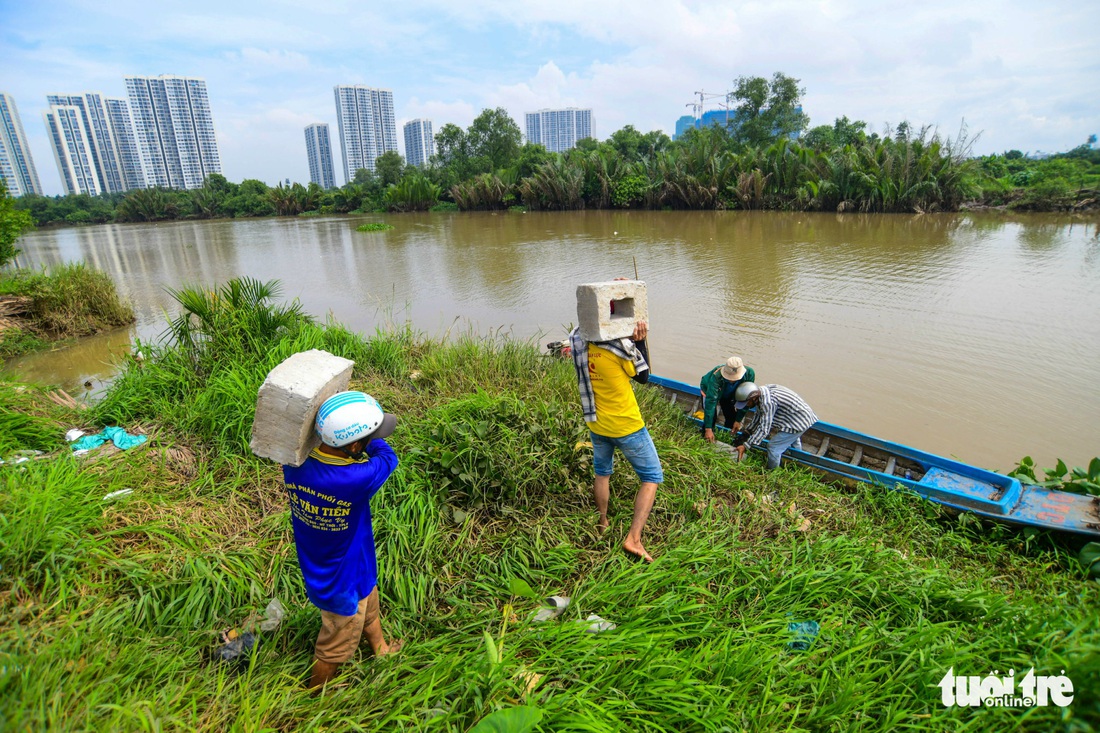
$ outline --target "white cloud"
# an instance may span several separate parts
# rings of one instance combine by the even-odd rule
[[[273,74],[283,71],[291,70],[297,72],[302,72],[308,70],[310,62],[307,56],[299,52],[286,50],[273,50],[267,51],[255,48],[246,47],[237,52],[226,52],[226,59],[232,64],[237,64],[243,67],[250,67],[265,73]]]
[[[62,0],[8,6],[0,49],[9,71],[4,90],[16,96],[40,175],[55,194],[61,187],[39,117],[48,93],[92,90],[123,97],[123,75],[172,73],[206,78],[227,177],[272,179],[307,177],[301,128],[314,120],[336,124],[331,89],[337,83],[364,83],[393,89],[397,116],[467,126],[482,108],[504,106],[522,127],[524,112],[549,106],[591,107],[602,138],[626,124],[670,132],[696,91],[725,92],[739,75],[770,75],[777,70],[799,79],[807,91],[803,102],[813,124],[828,124],[839,115],[867,121],[873,130],[904,120],[934,124],[953,135],[964,117],[973,131],[985,131],[976,151],[1067,149],[1100,129],[1100,103],[1093,92],[1100,65],[1100,45],[1092,38],[1093,12],[1086,4],[1057,0],[1039,6],[1028,0],[954,2],[931,0],[895,12],[869,0],[746,2],[735,0],[560,0],[550,3],[515,0],[414,0],[377,7],[347,0],[317,0],[304,9],[296,1],[166,0],[153,13],[139,0]]]

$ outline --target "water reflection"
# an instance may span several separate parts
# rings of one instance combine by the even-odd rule
[[[1100,400],[1095,364],[1100,363],[1099,224],[1056,215],[880,215],[753,212],[653,212],[585,211],[572,213],[422,214],[355,218],[277,219],[102,226],[34,232],[21,241],[21,264],[36,266],[81,259],[109,272],[139,313],[136,334],[146,340],[158,335],[176,306],[164,290],[191,284],[213,285],[238,275],[283,281],[285,297],[298,297],[311,314],[332,315],[352,328],[369,331],[390,318],[407,319],[424,332],[441,334],[460,316],[482,332],[501,327],[522,337],[559,333],[576,318],[573,294],[577,283],[635,274],[649,283],[652,324],[651,348],[656,372],[694,383],[705,370],[735,352],[756,368],[761,381],[786,383],[804,395],[824,419],[973,462],[1004,469],[1027,452],[1050,464],[1057,455],[1082,464],[1100,451]],[[395,225],[391,232],[355,232],[358,223],[380,219]],[[1044,410],[1030,397],[1038,388],[1050,404],[1073,406]]]

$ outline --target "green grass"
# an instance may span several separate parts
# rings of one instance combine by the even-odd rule
[[[17,327],[13,327],[0,332],[0,361],[7,358],[12,358],[24,354],[44,349],[50,346],[52,342],[28,330]]]
[[[48,272],[17,270],[12,274],[0,278],[0,295],[24,296],[32,298],[30,312],[21,327],[0,332],[0,358],[7,358],[44,347],[51,341],[90,335],[132,323],[135,319],[132,307],[119,296],[116,286],[107,274],[80,263],[60,266]]]
[[[637,482],[621,463],[612,480],[612,531],[599,535],[590,491],[590,452],[575,445],[583,436],[571,363],[541,358],[533,345],[465,333],[443,343],[403,328],[364,337],[292,318],[258,344],[200,338],[186,353],[165,346],[121,376],[90,421],[146,425],[154,434],[148,445],[90,464],[64,456],[0,470],[0,730],[466,730],[495,709],[526,703],[542,710],[541,731],[904,730],[1092,730],[1100,724],[1100,591],[1062,543],[948,516],[935,506],[900,492],[833,487],[794,467],[765,474],[756,458],[739,465],[712,451],[653,389],[637,391],[667,473],[644,537],[657,562],[646,568],[621,553]],[[278,468],[246,451],[255,391],[269,367],[296,350],[318,347],[356,359],[353,386],[367,390],[402,419],[392,442],[403,463],[372,504],[379,554],[384,630],[409,642],[396,658],[357,657],[321,698],[302,690],[320,620],[303,590]],[[995,669],[1054,674],[1065,668],[1077,691],[1071,708],[944,710],[935,684],[952,665],[959,674],[984,675]],[[277,595],[289,615],[240,667],[203,661],[221,628],[238,625]],[[33,392],[1,393],[30,424],[27,440],[55,448],[72,419]],[[525,621],[535,604],[508,591],[514,577],[541,593],[571,596],[564,620],[536,626]],[[811,619],[822,624],[818,642],[807,652],[789,652],[787,622]],[[619,625],[616,630],[590,636],[577,621],[592,612]],[[444,451],[465,457],[460,481],[439,458]],[[122,487],[135,489],[131,496],[106,504],[101,497]]]

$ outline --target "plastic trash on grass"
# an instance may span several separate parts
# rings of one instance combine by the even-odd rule
[[[810,649],[817,637],[820,630],[820,625],[814,621],[804,621],[802,622],[792,622],[788,623],[788,631],[795,635],[795,639],[786,644],[787,648],[792,650],[805,651]]]
[[[270,632],[277,630],[287,612],[279,599],[275,598],[270,601],[265,609],[264,615],[257,627],[255,614],[251,615],[242,625],[242,629],[252,629],[243,631],[236,629],[225,629],[220,635],[222,643],[214,652],[214,657],[222,661],[229,661],[240,660],[256,645],[259,637],[257,631]]]
[[[608,621],[595,614],[590,614],[584,621],[590,624],[585,630],[586,633],[596,634],[602,632],[616,629],[616,624]]]
[[[278,598],[275,598],[270,601],[265,610],[265,615],[260,624],[260,630],[266,632],[274,631],[278,627],[285,616],[285,609]]]
[[[568,606],[570,602],[569,597],[559,596],[552,596],[544,599],[545,606],[537,611],[532,618],[532,622],[539,623],[559,618]]]

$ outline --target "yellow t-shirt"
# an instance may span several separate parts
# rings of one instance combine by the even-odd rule
[[[605,437],[618,438],[631,434],[645,427],[631,384],[631,379],[636,373],[633,363],[620,357],[605,349],[594,344],[588,344],[589,372],[596,404],[597,420],[586,425],[594,433]]]

